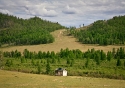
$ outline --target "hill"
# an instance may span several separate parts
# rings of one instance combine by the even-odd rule
[[[46,32],[54,37],[55,41],[53,43],[36,45],[27,45],[22,44],[22,46],[14,46],[4,47],[0,48],[0,68],[6,70],[20,71],[23,72],[39,74],[47,74],[47,70],[47,66],[49,66],[49,72],[48,72],[50,75],[54,75],[53,72],[55,69],[60,67],[65,68],[68,70],[68,75],[81,76],[103,77],[109,78],[120,79],[125,79],[125,52],[125,46],[107,45],[109,46],[100,46],[97,44],[83,44],[79,43],[77,39],[72,36],[67,36],[67,32],[69,32],[64,29],[62,30],[57,30],[52,32],[42,29],[44,32],[40,30],[38,29],[32,29],[29,34],[29,29],[24,29],[26,31],[23,31],[23,29],[19,29],[18,30],[19,32],[20,30],[24,33],[25,39],[29,36],[34,36],[34,38],[37,39],[41,38],[39,34],[38,33],[41,33],[45,34],[45,36],[44,36],[47,40],[49,39],[46,35],[48,34],[44,33]],[[0,30],[3,32],[3,33],[0,33],[4,35],[10,30],[13,34],[13,30],[14,30],[16,35],[17,29],[10,29],[4,28]],[[86,30],[87,26],[84,30],[74,30],[74,29],[70,31],[74,34],[79,32],[80,31],[88,31],[89,29]],[[34,17],[38,20],[40,18]],[[34,35],[31,33],[37,33]],[[10,44],[16,44],[11,42]],[[30,44],[30,42],[27,42],[27,44]],[[29,40],[34,40],[32,39],[26,39]],[[92,25],[89,26],[92,27]],[[2,38],[1,38],[1,39],[5,40]],[[35,35],[37,36],[36,38]]]
[[[13,16],[6,14],[4,14],[0,13],[0,46],[2,46],[6,44],[9,45],[28,45],[45,44],[54,42],[54,38],[50,33],[50,32],[63,28],[65,28],[58,23],[58,22],[56,23],[45,20],[42,20],[42,19],[38,17],[34,17],[29,19],[24,19]]]
[[[99,20],[95,22],[86,28],[86,27],[81,28],[81,30],[70,30],[70,35],[74,35],[78,40],[80,42],[84,44],[93,44],[106,45],[110,45],[123,44],[124,46],[125,42],[125,25],[124,27],[125,23],[125,16],[116,16],[111,19],[107,20]],[[87,29],[85,30],[82,29]]]
[[[55,38],[55,42],[50,44],[33,45],[21,46],[14,46],[2,48],[0,48],[0,56],[1,60],[0,67],[1,68],[5,70],[19,71],[29,73],[33,73],[37,74],[39,72],[42,74],[46,74],[46,66],[49,61],[51,70],[49,74],[51,75],[55,75],[53,73],[55,69],[60,67],[65,68],[67,69],[68,73],[68,75],[79,76],[87,76],[108,78],[121,79],[125,79],[125,54],[125,46],[115,46],[111,45],[109,46],[105,46],[91,45],[81,44],[78,42],[76,42],[76,40],[74,37],[70,36],[65,36],[64,31],[66,30],[58,30],[51,33]]]

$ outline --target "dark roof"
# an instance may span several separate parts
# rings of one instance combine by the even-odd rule
[[[61,71],[66,70],[62,68],[57,68],[56,70]]]

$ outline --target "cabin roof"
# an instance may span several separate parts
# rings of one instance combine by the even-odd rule
[[[57,68],[56,70],[61,71],[66,70],[62,68]]]

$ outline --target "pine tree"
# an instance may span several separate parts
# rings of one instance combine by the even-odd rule
[[[115,56],[115,52],[116,54],[115,48],[112,49],[112,53],[113,59]]]
[[[71,62],[70,66],[72,67],[74,64],[74,59],[72,59]]]
[[[35,65],[35,62],[33,58],[31,61],[32,65]]]
[[[101,60],[105,60],[106,59],[106,55],[103,51],[102,49],[100,53],[101,55]]]
[[[107,54],[107,60],[110,61],[111,61],[112,57],[112,53],[108,51]]]
[[[119,57],[117,60],[117,62],[116,66],[121,66],[121,62]]]
[[[46,74],[49,74],[51,70],[50,64],[51,63],[47,62],[46,69]]]
[[[13,61],[8,59],[9,60],[7,60],[5,65],[9,67],[12,65],[13,65]]]
[[[95,60],[97,65],[100,65],[100,55],[97,51],[95,54]]]
[[[38,74],[42,73],[41,72],[41,67],[39,63],[37,68],[38,70]]]
[[[53,56],[52,61],[52,63],[55,64],[56,62],[56,60]]]
[[[88,57],[85,63],[85,67],[88,68],[89,64],[89,59]]]

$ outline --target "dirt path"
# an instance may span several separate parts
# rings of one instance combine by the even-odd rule
[[[78,42],[77,42],[76,38],[75,38],[71,36],[64,36],[63,33],[65,30],[58,30],[56,31],[51,33],[55,38],[55,42],[50,44],[45,44],[35,45],[19,46],[13,46],[4,48],[0,48],[0,50],[5,51],[9,51],[16,50],[16,49],[22,52],[23,52],[24,49],[28,49],[30,51],[37,51],[35,52],[42,51],[52,51],[59,52],[61,48],[66,49],[64,48],[75,49],[80,49],[82,51],[87,51],[89,49],[95,48],[95,50],[99,50],[101,49],[105,51],[105,52],[113,50],[111,49],[113,48],[117,48],[121,47],[121,46],[111,46],[113,45],[107,46],[102,46],[87,44],[82,44]],[[122,46],[123,47],[125,47],[125,46]]]

